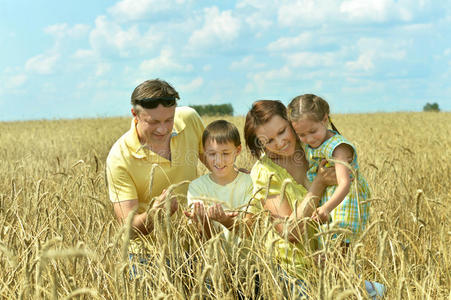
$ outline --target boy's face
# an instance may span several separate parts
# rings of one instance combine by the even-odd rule
[[[205,155],[207,164],[214,177],[219,178],[226,178],[234,173],[234,163],[236,158],[241,150],[241,146],[235,146],[233,142],[229,142],[221,144],[218,143],[214,140],[208,140],[205,144]]]

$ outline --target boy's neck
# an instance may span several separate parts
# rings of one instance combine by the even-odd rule
[[[239,171],[234,168],[232,172],[226,176],[222,177],[217,177],[212,173],[209,174],[211,180],[216,183],[224,186],[234,181],[238,175]]]

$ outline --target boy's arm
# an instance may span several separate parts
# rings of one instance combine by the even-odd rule
[[[240,230],[243,225],[247,227],[252,215],[247,213],[244,219],[244,222],[237,222],[236,218],[240,212],[236,211],[225,212],[223,208],[220,204],[217,203],[213,205],[208,209],[208,215],[209,219],[213,220],[218,222],[231,231],[236,231]]]
[[[207,215],[207,211],[204,206],[203,202],[199,201],[195,201],[194,203],[193,201],[193,210],[191,213],[186,211],[184,212],[187,217],[193,220],[193,221],[196,225],[198,231],[203,237],[207,239],[207,240],[211,238],[213,234],[211,225],[212,225]]]

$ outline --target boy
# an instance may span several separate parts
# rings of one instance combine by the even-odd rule
[[[205,129],[202,136],[202,142],[204,150],[206,164],[211,172],[196,179],[191,182],[188,189],[188,204],[193,206],[192,212],[185,212],[186,215],[194,221],[202,235],[208,239],[222,229],[226,239],[228,239],[232,230],[238,229],[235,222],[239,210],[247,205],[252,196],[253,185],[250,175],[239,171],[234,165],[236,158],[241,151],[241,142],[238,130],[234,125],[227,121],[223,120],[218,120],[209,124]],[[208,206],[206,202],[210,202],[212,204]]]

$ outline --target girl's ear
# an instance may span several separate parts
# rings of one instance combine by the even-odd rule
[[[322,121],[322,122],[326,127],[328,125],[329,121],[329,115],[326,113]]]

